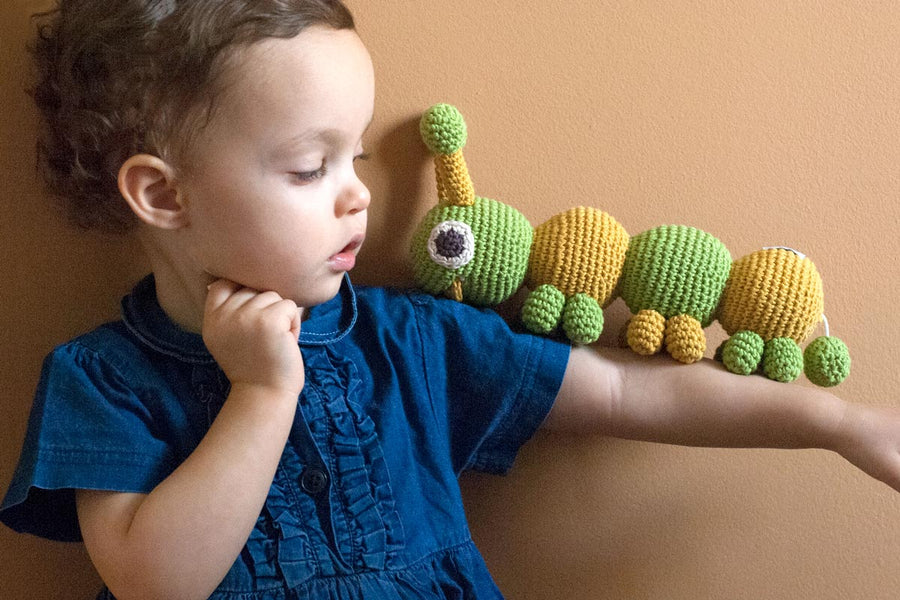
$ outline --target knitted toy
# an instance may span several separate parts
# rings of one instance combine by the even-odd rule
[[[518,291],[524,279],[533,235],[532,226],[521,213],[508,205],[475,195],[462,152],[467,136],[465,123],[458,111],[449,105],[436,105],[421,120],[420,129],[424,142],[434,154],[438,192],[438,205],[429,211],[412,238],[414,278],[424,290],[433,294],[444,293],[456,300],[483,306],[497,305]]]
[[[731,268],[731,257],[725,245],[712,235],[695,228],[678,225],[656,227],[634,237],[628,250],[623,275],[621,295],[633,315],[628,324],[626,338],[629,346],[638,354],[649,355],[658,352],[663,346],[677,361],[688,364],[701,360],[706,349],[706,338],[703,329],[710,324]]]
[[[823,311],[824,303],[822,280],[814,264],[805,255],[788,248],[765,248],[735,261],[721,299],[718,317],[720,323],[730,336],[717,351],[716,356],[731,372],[747,375],[761,368],[766,377],[783,382],[794,381],[804,370],[810,382],[827,387],[839,384],[849,375],[850,361],[848,349],[840,339],[830,336]],[[826,326],[826,335],[815,339],[802,354],[798,345],[811,335],[822,319]]]
[[[579,207],[566,210],[533,229],[524,215],[506,204],[476,196],[462,152],[467,136],[465,120],[455,107],[439,103],[425,112],[420,123],[421,136],[434,156],[439,203],[427,213],[412,238],[413,277],[425,291],[481,306],[496,306],[510,297],[524,284],[531,290],[523,304],[522,321],[531,332],[548,335],[560,327],[573,343],[587,344],[596,341],[603,329],[603,309],[619,294],[633,314],[626,329],[627,344],[638,354],[650,355],[664,348],[678,361],[691,364],[703,357],[706,347],[705,328],[717,317],[731,337],[716,353],[731,372],[750,374],[761,364],[766,376],[785,382],[796,378],[804,362],[797,345],[810,334],[822,316],[821,281],[812,263],[780,250],[774,255],[757,253],[733,263],[725,244],[707,232],[678,224],[657,227],[630,238],[623,226],[611,216],[595,208]],[[835,385],[847,377],[850,356],[840,339],[825,336],[808,345],[805,362],[808,379],[819,385]]]

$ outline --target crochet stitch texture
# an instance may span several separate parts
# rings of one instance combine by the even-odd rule
[[[679,225],[663,225],[633,236],[625,259],[621,295],[633,314],[645,309],[657,311],[667,319],[684,314],[692,316],[704,327],[709,325],[731,268],[731,257],[723,243],[707,232],[691,227]]]
[[[718,319],[726,332],[732,335],[737,331],[750,330],[760,335],[764,341],[784,337],[791,338],[799,344],[811,334],[821,319],[824,309],[824,297],[821,277],[812,261],[786,249],[773,248],[756,251],[734,262],[730,278],[724,289]]]

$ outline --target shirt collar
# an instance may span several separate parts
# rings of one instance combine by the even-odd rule
[[[154,278],[152,273],[140,281],[131,292],[122,299],[122,317],[126,326],[141,342],[157,351],[190,363],[209,364],[216,362],[207,349],[200,334],[183,330],[169,318],[158,303]],[[356,293],[346,273],[337,296],[328,301],[309,309],[307,318],[303,322],[298,342],[302,346],[321,346],[336,342],[348,334],[355,324],[358,317]]]

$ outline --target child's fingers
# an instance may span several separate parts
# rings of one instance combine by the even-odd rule
[[[267,305],[262,309],[267,314],[275,318],[281,326],[286,325],[288,329],[294,336],[298,338],[300,334],[302,309],[299,308],[296,303],[289,299],[284,299],[276,295],[278,300]],[[252,301],[257,303],[257,298]],[[261,300],[258,304],[262,304]]]
[[[208,286],[208,291],[205,304],[205,309],[207,313],[223,305],[241,286],[235,282],[225,279],[218,279]]]
[[[258,292],[254,291],[254,295],[244,303],[245,308],[255,310],[262,310],[285,301],[285,300],[281,295],[274,291]]]

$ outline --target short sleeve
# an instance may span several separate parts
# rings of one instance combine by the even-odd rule
[[[447,414],[453,466],[457,473],[467,469],[502,474],[511,468],[520,447],[533,436],[549,412],[556,398],[568,361],[570,346],[550,339],[512,331],[506,322],[492,310],[475,308],[456,302],[434,298],[414,298],[422,340],[427,381],[436,414]]]
[[[30,416],[22,453],[11,483],[0,509],[0,520],[14,530],[62,541],[80,541],[74,499],[74,489],[93,489],[148,493],[172,470],[172,451],[155,431],[151,413],[132,382],[123,377],[118,369],[93,350],[73,341],[54,350],[45,360]]]

